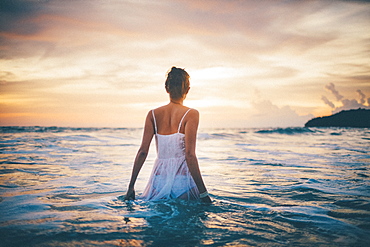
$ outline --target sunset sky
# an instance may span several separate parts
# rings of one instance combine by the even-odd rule
[[[164,88],[166,73],[172,66],[184,67],[191,76],[191,88],[184,105],[198,109],[201,115],[201,127],[277,127],[300,126],[313,117],[326,115],[345,109],[370,108],[370,3],[366,1],[301,1],[165,0],[150,1],[144,0],[36,0],[22,1],[0,0],[0,126],[21,125],[88,127],[141,127],[149,110],[167,103],[168,97]]]

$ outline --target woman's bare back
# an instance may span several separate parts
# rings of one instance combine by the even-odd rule
[[[154,110],[158,132],[158,134],[165,135],[173,134],[178,132],[179,123],[184,115],[189,109],[189,108],[182,105],[173,104],[169,104],[158,108]],[[185,131],[185,127],[187,119],[186,116],[182,124],[180,129],[180,133],[184,133]]]

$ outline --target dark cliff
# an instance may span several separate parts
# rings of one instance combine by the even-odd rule
[[[309,120],[305,125],[305,127],[349,127],[366,128],[370,128],[370,110],[360,108],[356,110],[348,110],[337,113],[330,116],[320,117]]]

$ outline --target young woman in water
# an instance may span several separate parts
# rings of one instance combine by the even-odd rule
[[[210,204],[211,200],[207,191],[200,172],[195,150],[196,144],[196,138],[199,120],[199,111],[183,106],[183,102],[190,88],[188,73],[183,69],[173,67],[168,73],[165,85],[166,90],[169,94],[170,100],[169,104],[152,110],[147,114],[141,146],[138,151],[134,163],[131,178],[125,200],[135,200],[135,194],[134,185],[142,166],[146,159],[152,138],[155,136],[157,148],[157,158],[155,161],[151,176],[141,198],[145,200],[157,200],[177,198],[188,200],[200,200]]]

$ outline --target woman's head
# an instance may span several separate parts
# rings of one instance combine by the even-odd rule
[[[166,91],[170,94],[170,98],[175,99],[179,99],[185,97],[183,96],[187,94],[190,85],[189,80],[190,76],[189,75],[185,70],[180,68],[172,67],[170,71],[168,72],[167,77],[165,84]]]

